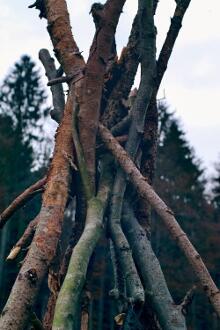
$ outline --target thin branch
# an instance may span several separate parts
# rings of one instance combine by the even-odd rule
[[[51,111],[51,115],[52,119],[53,119],[59,123],[60,122],[62,118],[65,105],[65,100],[63,88],[61,84],[60,85],[52,86],[51,85],[52,101],[54,109]],[[56,69],[55,65],[54,60],[50,55],[49,51],[46,49],[41,49],[39,52],[39,58],[43,65],[46,73],[47,78],[50,80],[57,78],[58,74],[58,72]]]
[[[27,246],[27,244],[29,244],[31,239],[33,238],[39,218],[37,216],[35,219],[31,221],[25,231],[22,236],[16,244],[12,249],[9,254],[6,260],[14,260],[17,256],[21,250],[23,248]]]
[[[155,92],[154,90],[155,95],[156,95],[165,72],[167,68],[168,62],[172,53],[174,45],[178,36],[180,30],[182,26],[182,21],[184,16],[191,1],[192,0],[180,0],[182,1],[178,1],[175,10],[173,17],[172,16],[170,27],[165,40],[158,59],[157,62],[157,77],[155,81]]]
[[[173,213],[155,192],[152,187],[148,184],[146,180],[129,157],[126,151],[125,151],[111,134],[107,128],[106,129],[101,123],[99,126],[99,132],[103,141],[114,156],[136,189],[139,195],[148,201],[162,219],[170,234],[185,255],[188,261],[192,267],[203,289],[210,300],[218,316],[220,316],[220,292],[216,286],[200,256],[179,225],[175,218]]]
[[[195,294],[195,289],[196,291],[197,287],[196,285],[193,285],[191,289],[187,292],[181,304],[180,303],[181,310],[183,314],[184,315],[186,316],[187,315],[189,306],[191,305]]]
[[[43,191],[43,189],[42,189],[46,183],[47,179],[46,175],[43,179],[41,179],[29,187],[22,193],[18,196],[15,199],[0,215],[0,229],[2,228],[13,214],[35,196]]]
[[[67,83],[71,82],[73,84],[77,82],[83,78],[84,77],[83,70],[79,69],[81,70],[77,70],[77,72],[67,76],[59,77],[52,79],[46,84],[49,86],[53,86],[58,84]]]

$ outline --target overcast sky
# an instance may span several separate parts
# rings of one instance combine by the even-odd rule
[[[163,97],[164,91],[171,109],[176,110],[177,117],[181,120],[188,139],[195,150],[196,154],[203,162],[209,173],[212,172],[214,164],[220,157],[220,108],[219,104],[220,78],[220,0],[192,0],[183,22],[183,25],[159,93],[159,97]],[[1,45],[0,66],[0,80],[5,76],[9,68],[23,54],[29,54],[37,61],[39,48],[47,48],[52,51],[51,44],[46,29],[46,21],[38,19],[38,11],[26,8],[32,3],[26,0],[21,1],[13,0],[0,0],[0,41]],[[87,0],[70,0],[66,2],[69,7],[74,36],[81,50],[86,58],[94,33],[94,27],[89,11],[91,4],[95,1]],[[157,50],[159,52],[168,29],[175,6],[175,0],[160,0],[156,21],[158,33]],[[119,51],[127,42],[128,35],[137,6],[137,0],[127,0],[117,31],[117,43]]]

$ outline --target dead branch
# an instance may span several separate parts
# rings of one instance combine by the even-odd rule
[[[38,194],[43,191],[43,187],[46,183],[47,179],[46,175],[43,179],[41,179],[28,188],[18,196],[15,199],[0,215],[0,229],[3,228],[3,227],[8,220],[13,214],[30,200]]]
[[[133,254],[135,262],[141,275],[142,280],[148,300],[152,303],[152,308],[156,311],[158,319],[162,329],[167,330],[186,329],[185,319],[179,306],[175,305],[166,283],[159,261],[155,255],[145,231],[138,222],[131,207],[131,201],[124,201],[124,204],[122,222],[123,228],[130,244]]]
[[[101,7],[93,8],[92,12],[96,25],[96,32],[90,51],[89,59],[87,61],[85,77],[83,81],[83,87],[78,92],[78,98],[77,100],[80,106],[79,119],[79,125],[80,139],[93,190],[95,193],[95,154],[96,136],[100,112],[100,108],[103,84],[107,65],[112,49],[112,45],[114,41],[115,32],[118,22],[125,0],[108,0],[105,5]]]
[[[165,40],[157,61],[157,75],[156,75],[154,88],[150,103],[149,108],[146,115],[144,133],[141,145],[142,154],[141,167],[141,171],[143,175],[147,178],[149,183],[152,184],[154,178],[156,163],[158,127],[158,114],[156,100],[157,95],[161,82],[166,71],[169,60],[172,53],[177,38],[182,25],[182,21],[188,7],[190,3],[190,0],[184,0],[177,3],[175,11]],[[144,200],[140,199],[137,206],[137,216],[139,221],[148,233],[150,236],[150,207],[148,203]],[[155,1],[156,6],[158,1]]]
[[[196,285],[193,285],[191,289],[187,292],[181,304],[180,303],[181,310],[184,316],[186,316],[187,315],[189,306],[191,305],[195,294],[195,289],[196,291],[197,287]]]
[[[123,104],[123,100],[127,100],[134,81],[138,66],[140,60],[138,50],[139,38],[139,34],[138,19],[136,14],[133,22],[127,46],[123,48],[121,55],[119,59],[113,67],[113,71],[110,75],[109,79],[105,85],[105,88],[107,88],[107,93],[110,94],[105,101],[106,104],[102,104],[102,107],[105,109],[103,114],[101,120],[106,127],[111,128],[119,123],[123,117],[127,114],[128,108]]]
[[[153,4],[152,0],[147,1],[139,1],[137,20],[139,25],[139,34],[140,38],[139,47],[139,55],[141,59],[141,80],[139,89],[131,110],[132,121],[130,126],[126,148],[132,159],[136,157],[138,147],[140,143],[144,128],[144,122],[146,113],[151,97],[153,90],[153,82],[155,75],[156,57],[155,36],[156,38],[153,15]],[[110,216],[109,225],[111,237],[114,243],[119,259],[120,265],[126,275],[126,287],[128,292],[129,298],[135,302],[139,300],[143,302],[144,300],[142,285],[133,260],[129,244],[121,228],[121,219],[123,200],[126,187],[126,179],[121,168],[119,168],[117,172],[113,187],[111,211]]]
[[[167,65],[173,50],[174,45],[178,36],[180,30],[182,26],[182,21],[189,5],[191,1],[192,0],[180,0],[182,1],[178,1],[175,10],[173,17],[172,16],[170,27],[166,38],[157,61],[157,77],[155,81],[155,95],[156,95],[165,72],[167,68]]]
[[[106,129],[101,123],[99,126],[99,132],[102,139],[108,148],[117,160],[122,168],[123,169],[141,197],[146,199],[156,211],[163,221],[173,239],[175,240],[182,251],[185,255],[206,294],[210,300],[218,316],[220,316],[220,293],[212,279],[207,269],[200,256],[181,228],[176,220],[172,211],[168,207],[160,198],[146,180],[129,157],[126,151],[125,151],[111,134],[107,128]]]
[[[112,161],[108,156],[103,159],[103,169],[100,181],[100,185],[98,191],[97,196],[89,199],[85,226],[84,230],[78,242],[74,248],[71,257],[67,273],[59,294],[56,305],[53,323],[53,330],[71,330],[76,328],[77,315],[82,289],[85,282],[87,270],[90,258],[102,233],[104,228],[103,221],[103,217],[111,189],[112,178],[112,174],[110,169]]]
[[[53,119],[59,123],[61,121],[63,114],[65,104],[65,100],[63,88],[61,84],[53,86],[51,86],[50,91],[51,89],[53,105],[54,109],[51,111],[51,115],[52,119]],[[41,49],[39,52],[39,58],[43,65],[47,76],[48,80],[51,80],[57,78],[59,73],[55,66],[54,60],[50,55],[49,51],[46,49]]]
[[[27,245],[33,237],[38,223],[38,217],[35,218],[35,219],[31,221],[25,231],[22,236],[16,244],[12,249],[9,254],[6,260],[14,260],[17,256],[21,250],[23,248],[27,246]]]
[[[65,208],[68,196],[71,170],[69,162],[67,158],[62,155],[66,154],[73,158],[72,128],[71,125],[72,120],[73,100],[74,102],[73,91],[74,87],[70,86],[70,89],[65,107],[63,118],[56,135],[56,140],[54,154],[51,164],[47,180],[47,185],[43,197],[42,207],[39,216],[39,221],[34,238],[31,245],[27,256],[16,280],[0,320],[0,328],[3,330],[9,329],[14,330],[22,329],[27,325],[31,306],[35,303],[40,286],[49,266],[55,255],[61,231]],[[62,66],[67,76],[81,67],[84,67],[84,62],[81,55],[73,55],[78,49],[72,35],[66,4],[65,0],[46,0],[45,2],[47,11],[48,29],[52,40],[56,55]]]

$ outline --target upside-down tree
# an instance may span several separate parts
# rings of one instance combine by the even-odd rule
[[[154,23],[158,0],[140,0],[127,45],[118,58],[115,43],[115,31],[126,0],[107,0],[105,4],[96,3],[92,5],[91,10],[96,30],[86,63],[76,44],[72,34],[65,0],[37,0],[32,6],[40,10],[40,16],[48,21],[48,30],[60,68],[56,69],[47,49],[41,50],[39,54],[49,79],[54,103],[53,118],[59,122],[55,140],[55,146],[46,179],[36,183],[21,194],[1,215],[1,227],[9,219],[9,215],[20,206],[21,200],[28,199],[33,192],[45,183],[41,209],[36,218],[31,221],[24,234],[10,253],[11,258],[15,258],[28,239],[32,240],[1,316],[0,325],[1,330],[26,329],[30,327],[58,330],[65,329],[88,329],[91,309],[89,302],[93,294],[86,285],[94,251],[100,238],[105,236],[109,243],[112,266],[112,288],[110,294],[115,306],[113,316],[117,327],[127,329],[186,329],[184,313],[189,300],[188,293],[180,306],[174,303],[168,288],[159,263],[151,247],[150,238],[150,213],[152,208],[158,213],[171,236],[186,257],[195,274],[200,285],[207,295],[217,315],[220,316],[220,294],[200,256],[178,223],[173,212],[154,191],[152,186],[155,169],[158,118],[156,100],[158,90],[190,0],[176,0],[176,7],[165,42],[156,60],[156,30]],[[64,222],[64,213],[72,199],[75,199],[75,216],[69,246],[63,238],[63,232],[69,230]],[[44,280],[47,280],[50,294],[47,300],[47,307],[43,313],[36,315],[36,304],[40,302]],[[141,68],[140,84],[138,90],[130,93],[139,63]],[[61,84],[67,81],[69,88],[67,98],[64,98]]]

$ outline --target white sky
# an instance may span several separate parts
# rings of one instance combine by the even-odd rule
[[[180,118],[191,145],[195,148],[196,154],[203,162],[209,173],[213,171],[213,164],[219,159],[220,151],[220,108],[219,104],[220,78],[220,0],[192,0],[183,22],[183,26],[173,52],[159,95],[160,98],[165,91],[166,98],[172,109],[176,109],[176,114]],[[0,65],[0,79],[3,79],[9,68],[23,54],[29,54],[37,61],[39,48],[47,48],[52,51],[51,44],[46,29],[46,21],[38,19],[38,11],[27,8],[33,1],[0,0],[0,42],[1,46]],[[89,11],[91,4],[95,1],[87,0],[67,0],[70,13],[74,36],[81,50],[86,58],[94,33],[94,27]],[[175,0],[160,0],[156,21],[158,32],[157,48],[159,52],[166,34],[175,5]],[[131,27],[132,19],[135,14],[137,6],[137,0],[127,0],[120,22],[117,33],[117,43],[119,51],[127,42],[127,38]]]

